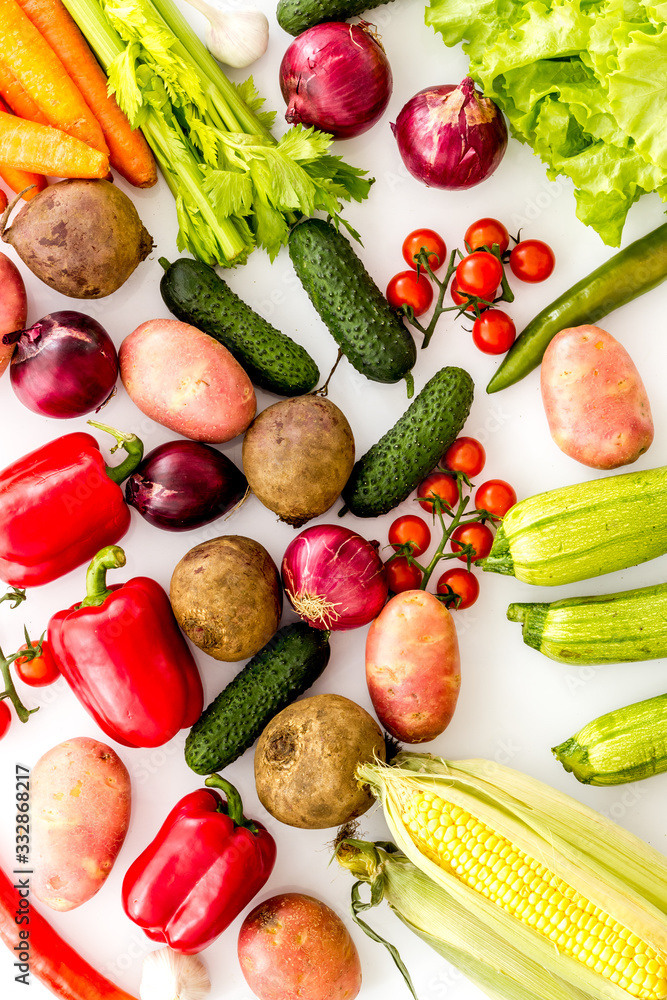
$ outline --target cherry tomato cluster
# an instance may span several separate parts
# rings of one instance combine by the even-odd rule
[[[427,346],[441,313],[453,309],[475,316],[472,331],[473,343],[486,354],[504,354],[516,339],[516,327],[510,315],[495,306],[498,301],[512,302],[514,296],[508,284],[503,263],[507,262],[512,273],[520,280],[533,283],[543,281],[553,272],[555,257],[550,247],[541,241],[513,239],[502,222],[491,218],[483,218],[471,224],[466,231],[464,239],[466,254],[455,249],[450,256],[446,276],[440,280],[435,273],[447,262],[447,248],[442,236],[430,229],[417,229],[407,236],[402,247],[403,257],[411,268],[395,275],[387,286],[386,297],[392,307],[403,312],[408,320],[424,334],[423,348]],[[434,300],[434,283],[440,291],[432,317],[426,328],[417,318],[429,310]],[[444,292],[448,287],[454,306],[444,305]],[[515,245],[510,249],[511,239]]]
[[[36,644],[31,641],[26,629],[24,629],[26,641],[17,652],[6,656],[0,648],[0,673],[5,690],[0,689],[0,739],[5,736],[11,726],[12,715],[8,702],[12,703],[17,716],[24,723],[36,709],[29,710],[22,704],[9,668],[12,664],[18,677],[28,686],[41,687],[52,683],[59,677],[60,673],[47,641],[42,637]],[[11,608],[15,608],[26,599],[25,591],[17,588],[11,588],[0,599],[0,604],[9,600]]]
[[[471,479],[482,472],[487,457],[481,443],[473,438],[462,436],[453,443],[442,458],[441,465],[422,481],[416,490],[416,498],[421,508],[431,514],[434,523],[438,518],[443,536],[429,563],[425,565],[418,560],[431,546],[431,530],[425,519],[416,514],[402,515],[393,521],[388,531],[388,542],[396,551],[385,563],[390,590],[395,593],[413,589],[425,589],[440,560],[456,558],[466,563],[466,568],[454,568],[442,573],[436,584],[436,593],[449,607],[466,609],[476,602],[479,592],[479,581],[471,569],[471,564],[489,555],[494,536],[488,522],[494,523],[501,519],[516,502],[517,496],[511,485],[503,480],[488,480],[477,488],[474,495],[474,512],[464,513],[471,497],[465,493],[472,486]],[[444,516],[453,518],[448,528],[445,523]],[[451,552],[445,552],[445,546],[449,541]]]

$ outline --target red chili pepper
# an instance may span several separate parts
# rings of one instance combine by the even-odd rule
[[[217,792],[200,789],[184,796],[169,814],[156,837],[130,867],[123,881],[122,895],[125,912],[152,940],[167,944],[177,951],[190,954],[203,950],[227,927],[265,884],[273,868],[276,855],[276,845],[271,835],[260,823],[244,819],[240,794],[229,782],[217,775],[212,775],[205,781],[206,786],[221,788],[226,796],[226,804]]]
[[[0,473],[0,579],[14,586],[24,587],[48,583],[91,559],[102,546],[117,542],[126,532],[130,523],[130,513],[119,484],[133,472],[143,456],[143,445],[136,435],[124,434],[104,425],[91,422],[94,426],[113,434],[128,455],[117,467],[106,467],[96,439],[84,431],[67,434],[17,460]]]
[[[52,616],[48,628],[48,640],[57,665],[78,698],[108,736],[127,747],[155,747],[166,743],[182,728],[192,726],[202,712],[203,690],[196,663],[175,621],[167,594],[158,583],[148,577],[136,577],[121,585],[106,586],[106,570],[125,565],[125,552],[117,546],[107,546],[98,553],[90,564],[87,575],[87,595],[84,601]]]

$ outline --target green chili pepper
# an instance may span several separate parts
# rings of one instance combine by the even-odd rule
[[[563,294],[536,316],[520,334],[487,386],[487,392],[492,393],[510,386],[524,377],[538,366],[550,341],[561,329],[596,323],[599,319],[661,283],[667,278],[667,223],[663,225],[618,253]]]

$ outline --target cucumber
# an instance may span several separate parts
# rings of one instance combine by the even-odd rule
[[[408,396],[412,395],[413,382],[410,372],[416,361],[416,348],[414,340],[401,318],[389,305],[385,297],[366,270],[347,239],[329,222],[313,218],[297,223],[290,232],[288,248],[296,273],[320,316],[350,363],[369,379],[384,383],[394,383],[404,378],[408,384]]]
[[[444,367],[433,376],[393,427],[356,462],[350,477],[341,494],[346,505],[339,513],[340,517],[349,510],[358,517],[374,517],[388,512],[405,499],[426,475],[430,473],[449,446],[457,437],[467,418],[472,403],[474,386],[470,375],[460,367]]]
[[[185,746],[185,761],[196,774],[208,774],[218,771],[234,761],[256,740],[270,719],[305,691],[322,673],[330,658],[329,632],[311,627],[302,621],[281,628],[273,637],[246,665],[205,710],[188,735]]]
[[[387,0],[279,0],[276,13],[279,25],[286,31],[294,36],[319,23],[330,21],[343,21],[381,5]]]
[[[615,785],[642,779],[667,771],[667,693],[610,712],[590,722],[572,737],[551,750],[567,772],[572,772],[579,782],[600,786]]]
[[[522,581],[540,586],[551,586],[570,583],[627,568],[667,553],[667,465],[650,470],[611,476],[557,489],[522,500],[509,510],[498,529],[489,555],[478,563],[484,570],[514,576]]]
[[[513,603],[508,607],[507,619],[522,623],[523,641],[553,660],[584,665],[628,662],[667,657],[667,583],[653,586],[605,595],[573,597],[549,603]]]
[[[225,346],[242,366],[254,384],[267,391],[283,396],[300,396],[312,391],[317,384],[320,374],[317,366],[306,350],[278,330],[256,313],[232,291],[224,280],[210,267],[202,262],[185,258],[178,259],[172,264],[160,257],[160,262],[165,269],[160,286],[162,297],[169,310],[180,320],[190,324],[205,332]]]

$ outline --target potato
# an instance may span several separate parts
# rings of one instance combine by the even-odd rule
[[[312,394],[274,403],[259,414],[246,432],[243,443],[243,467],[251,489],[263,504],[291,526],[299,527],[312,518],[325,512],[334,504],[351,473],[355,457],[355,442],[349,423],[340,409],[328,399]]]
[[[414,744],[432,740],[442,733],[451,720],[456,706],[460,687],[460,661],[457,635],[451,613],[435,596],[421,589],[399,593],[390,600],[370,626],[366,644],[366,678],[373,706],[381,723],[390,734],[402,742]]]
[[[173,319],[158,319],[142,323],[122,342],[119,354],[121,379],[131,399],[150,418],[178,433],[197,441],[216,443],[228,441],[243,432],[251,422],[256,412],[256,398],[252,383],[242,367],[225,347],[197,328]]]
[[[322,901],[305,894],[290,892],[274,896],[255,907],[244,919],[238,938],[238,955],[242,972],[252,992],[261,1000],[354,1000],[361,987],[361,965],[356,947],[346,926],[337,914]]]
[[[219,536],[190,549],[177,565],[171,578],[170,599],[178,624],[195,645],[218,660],[237,661],[252,656],[264,646],[277,630],[282,610],[282,592],[277,568],[270,555],[260,543],[244,536]]]
[[[27,321],[27,301],[25,285],[15,264],[4,254],[0,253],[0,377],[9,364],[10,360],[15,348],[15,344],[4,345],[1,343],[3,335],[24,329]]]
[[[32,837],[30,858],[33,871],[31,890],[40,901],[54,910],[65,911],[77,907],[95,895],[104,883],[122,846],[129,823],[131,798],[129,775],[125,766],[112,748],[91,738],[79,737],[58,744],[40,758],[31,772],[31,821]]]
[[[346,698],[333,694],[322,694],[295,702],[274,717],[261,734],[255,752],[255,777],[258,796],[265,808],[279,821],[300,828],[317,829],[337,826],[366,812],[374,800],[369,788],[358,785],[355,775],[357,764],[377,759],[386,760],[384,737],[376,722],[363,708]]]
[[[647,450],[653,439],[653,425],[649,401],[642,380],[626,350],[612,335],[596,326],[588,325],[561,330],[551,341],[544,355],[541,370],[541,386],[542,398],[552,438],[564,453],[583,464],[596,469],[607,470],[633,463]]]

